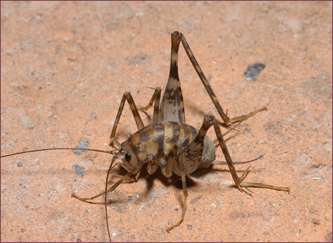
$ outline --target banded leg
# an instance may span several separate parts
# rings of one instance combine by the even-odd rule
[[[176,42],[182,40],[181,41],[186,52],[193,66],[201,80],[210,97],[223,121],[224,121],[225,125],[229,127],[232,124],[242,121],[246,120],[261,111],[267,110],[267,108],[265,107],[260,108],[253,111],[245,115],[237,116],[239,117],[229,118],[227,115],[223,110],[217,99],[217,98],[212,89],[210,85],[202,71],[188,43],[185,38],[185,36],[181,33],[176,31],[172,33],[172,40]]]
[[[133,174],[137,174],[141,169],[144,164],[149,162],[151,160],[146,160],[138,163],[138,165],[125,175],[114,184],[108,189],[94,196],[86,198],[79,197],[78,195],[74,194],[71,196],[81,201],[94,204],[95,203],[90,201],[94,200],[94,199],[111,192],[113,191],[121,184],[125,181],[130,179]],[[110,165],[108,175],[112,168]],[[111,164],[112,166],[112,163]]]
[[[238,176],[235,169],[234,164],[232,160],[229,152],[227,148],[224,140],[218,123],[214,116],[207,116],[206,115],[205,120],[209,121],[209,126],[214,126],[215,132],[218,139],[218,141],[224,155],[230,171],[236,186],[241,192],[245,192],[249,194],[252,194],[244,190],[245,187],[249,191],[248,187],[265,188],[279,191],[283,191],[290,192],[290,188],[288,187],[278,187],[271,185],[261,183],[251,182],[244,182],[244,180],[250,171],[249,172],[250,167],[248,167],[242,175],[241,177]]]
[[[182,213],[180,218],[177,223],[167,228],[166,230],[168,233],[173,229],[179,226],[183,222],[185,215],[187,207],[187,198],[188,196],[186,182],[184,164],[184,152],[182,151],[180,151],[178,158],[180,160],[181,174],[182,183],[183,195],[184,200],[183,202]],[[180,144],[179,142],[174,148],[177,152],[179,150]]]
[[[144,127],[144,125],[141,118],[139,113],[132,96],[130,92],[125,92],[123,95],[118,111],[112,130],[110,137],[110,146],[112,146],[114,141],[115,142],[116,142],[119,147],[121,145],[115,140],[114,140],[116,132],[117,127],[119,123],[120,118],[124,107],[125,101],[127,100],[131,110],[136,123],[138,130]]]
[[[249,172],[250,167],[248,167],[242,175],[241,177],[238,177],[236,170],[234,166],[234,163],[231,158],[230,154],[223,138],[219,124],[215,118],[214,116],[205,116],[204,121],[201,128],[200,129],[198,134],[194,141],[194,143],[198,136],[198,140],[202,139],[206,133],[208,129],[212,126],[214,126],[215,133],[223,153],[226,160],[233,179],[235,183],[237,188],[242,192],[247,192],[245,193],[252,194],[242,189],[245,188],[249,191],[248,187],[266,188],[278,191],[283,191],[290,192],[290,191],[289,187],[278,187],[261,183],[251,182],[244,182],[244,180],[249,173],[250,171]],[[194,151],[190,152],[193,154]],[[199,134],[202,133],[201,135]]]
[[[111,171],[114,167],[119,166],[124,169],[128,172],[129,172],[132,170],[130,169],[121,162],[120,161],[116,163],[114,163],[116,164],[112,166],[110,171],[109,174],[113,176],[111,177],[115,177],[122,178],[126,176],[124,175],[123,175],[116,173],[111,173]],[[137,182],[138,178],[138,176],[141,174],[139,173],[138,172],[134,179],[133,177],[132,179],[132,177],[128,178],[124,181],[122,182],[125,183],[130,183]]]
[[[150,162],[152,158],[149,158],[143,161],[140,161],[135,168],[134,168],[130,171],[124,176],[120,179],[108,189],[107,186],[107,182],[109,178],[109,175],[113,167],[114,162],[117,158],[118,157],[114,156],[111,163],[107,174],[105,187],[105,191],[94,196],[87,198],[83,198],[73,193],[71,196],[81,201],[92,204],[103,204],[99,202],[92,202],[92,200],[101,196],[105,195],[104,201],[106,217],[106,222],[109,239],[110,243],[111,241],[111,237],[109,229],[108,219],[107,204],[107,193],[114,191],[119,185],[130,179],[132,175],[138,174],[144,164]]]
[[[138,110],[144,112],[146,112],[149,108],[153,106],[154,103],[153,119],[153,123],[158,121],[159,117],[160,100],[161,92],[161,88],[157,87],[155,90],[153,95],[147,106],[139,108]]]

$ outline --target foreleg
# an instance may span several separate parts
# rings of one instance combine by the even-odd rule
[[[144,127],[144,125],[141,118],[137,108],[133,99],[130,92],[125,92],[123,95],[118,111],[112,130],[110,137],[110,145],[112,146],[114,141],[120,148],[120,145],[118,141],[114,139],[121,115],[122,114],[125,103],[125,101],[127,101],[129,105],[136,123],[138,130]]]

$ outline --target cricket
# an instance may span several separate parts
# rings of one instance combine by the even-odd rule
[[[156,88],[147,106],[138,108],[130,92],[124,92],[113,127],[111,131],[109,143],[112,149],[107,151],[83,148],[49,148],[25,151],[1,156],[1,158],[27,153],[49,150],[82,150],[108,153],[113,155],[106,178],[105,190],[91,197],[82,197],[76,194],[70,195],[74,198],[86,203],[101,204],[93,200],[104,195],[107,232],[111,243],[111,237],[108,224],[107,195],[112,192],[122,183],[137,182],[143,169],[146,168],[148,175],[153,175],[159,168],[166,179],[175,174],[181,179],[182,186],[183,201],[181,215],[166,230],[168,232],[181,225],[185,218],[187,207],[188,192],[185,177],[198,170],[208,168],[214,164],[223,164],[216,160],[216,148],[220,147],[224,156],[236,188],[240,191],[251,195],[251,188],[263,188],[281,191],[290,192],[289,187],[282,187],[254,182],[249,182],[245,180],[250,171],[250,165],[239,177],[234,165],[240,163],[248,163],[254,161],[237,162],[233,161],[226,145],[220,126],[232,130],[241,123],[259,112],[267,110],[265,106],[240,116],[229,118],[224,111],[199,65],[185,37],[181,32],[176,31],[171,34],[171,55],[169,76],[163,96],[161,99],[161,88]],[[185,51],[223,122],[219,122],[213,115],[206,115],[203,119],[202,125],[198,129],[186,123],[183,96],[178,70],[178,53],[180,44],[184,47]],[[117,135],[117,130],[126,100],[129,105],[138,130],[134,134]],[[117,164],[127,172],[109,188],[109,176],[113,169]],[[139,113],[146,112],[153,107],[152,123],[145,125]],[[210,128],[214,129],[216,138],[212,139],[206,135]],[[128,136],[121,144],[119,141],[119,137]],[[115,163],[116,159],[120,162]]]

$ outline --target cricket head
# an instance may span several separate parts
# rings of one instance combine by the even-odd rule
[[[138,162],[138,158],[137,158],[136,154],[133,149],[130,145],[128,139],[121,144],[121,149],[119,150],[120,156],[119,154],[118,158],[122,159],[123,164],[122,167],[124,167],[128,172],[137,166]]]

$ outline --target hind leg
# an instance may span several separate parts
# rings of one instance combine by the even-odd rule
[[[173,41],[177,42],[181,41],[186,52],[201,81],[209,95],[219,114],[222,119],[227,127],[235,123],[243,121],[253,116],[257,113],[268,109],[265,106],[261,108],[255,110],[247,114],[239,116],[233,118],[229,118],[225,112],[223,110],[217,98],[210,85],[200,67],[188,43],[185,38],[185,36],[181,33],[177,31],[173,32],[171,36]]]

